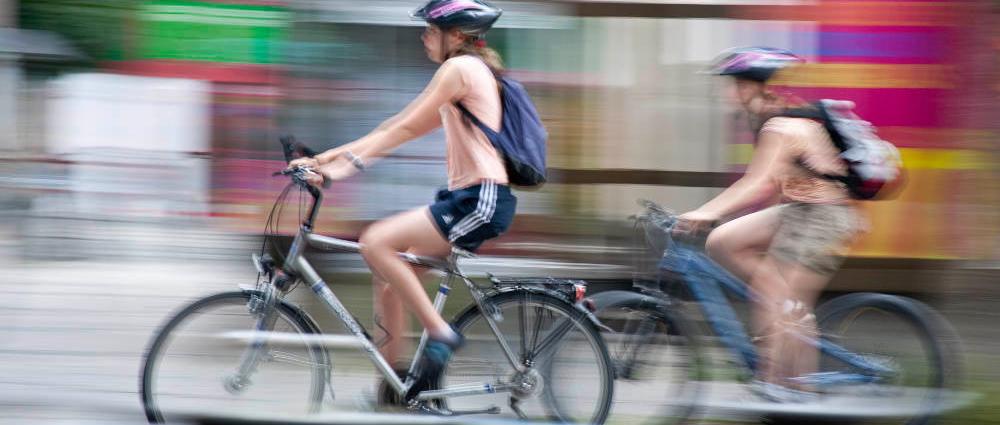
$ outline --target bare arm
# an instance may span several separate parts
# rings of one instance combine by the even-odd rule
[[[780,165],[783,135],[772,132],[764,132],[760,137],[752,159],[745,173],[738,181],[695,211],[721,218],[747,208],[755,204],[774,196],[780,188],[775,177],[777,169]]]
[[[321,163],[330,162],[348,150],[367,161],[383,156],[404,143],[427,133],[441,125],[439,110],[442,105],[452,102],[464,86],[459,71],[452,63],[444,63],[423,92],[406,107],[403,111],[387,120],[369,134],[349,144],[327,151],[320,155]]]
[[[328,163],[336,159],[345,152],[357,150],[359,145],[360,139],[356,141],[328,150],[317,155],[316,158],[320,164]],[[383,132],[400,121],[400,119],[408,113],[412,108],[414,104],[412,101],[404,110],[392,116],[384,121],[369,134],[374,135],[378,133]]]

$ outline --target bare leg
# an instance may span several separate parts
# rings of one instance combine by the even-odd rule
[[[762,362],[758,370],[758,378],[768,382],[778,382],[781,372],[784,335],[783,323],[784,315],[784,302],[790,298],[792,292],[789,284],[781,272],[782,265],[770,255],[765,255],[760,261],[750,281],[751,286],[755,288],[763,300],[755,306],[754,323],[755,333],[763,337],[759,342]]]
[[[407,317],[404,313],[402,300],[393,292],[389,284],[376,276],[373,276],[373,287],[376,319],[385,330],[387,341],[380,351],[390,365],[396,365],[404,348],[402,336],[406,330],[408,322]],[[375,331],[380,332],[380,328]]]
[[[834,252],[845,245],[854,235],[856,224],[853,212],[840,207],[806,206],[799,205],[789,211],[789,224],[788,232],[779,232],[782,239],[776,241],[774,253],[789,258],[779,268],[790,288],[789,298],[801,304],[800,308],[783,319],[790,329],[783,337],[781,353],[785,358],[780,360],[783,367],[778,373],[777,378],[789,378],[817,371],[819,354],[815,346],[802,340],[799,334],[814,336],[818,333],[813,312],[817,298],[838,266],[838,260],[832,256]]]
[[[768,208],[730,221],[713,230],[706,241],[706,250],[710,257],[742,280],[749,282],[756,271],[762,258],[770,245],[779,224],[779,211],[775,208]]]
[[[831,276],[818,273],[804,266],[797,264],[784,264],[782,269],[791,289],[790,298],[803,303],[803,311],[798,313],[795,318],[800,318],[804,315],[811,315],[819,295],[828,282]],[[782,351],[786,357],[781,363],[785,366],[781,372],[780,377],[786,378],[800,376],[817,371],[818,367],[819,355],[817,348],[789,334],[784,339],[783,344],[786,348]],[[818,333],[814,316],[809,316],[804,320],[799,320],[796,324],[796,332],[815,337]]]
[[[776,332],[775,324],[780,320],[782,302],[787,299],[790,293],[789,287],[774,260],[766,255],[779,223],[779,209],[771,208],[744,216],[726,223],[716,229],[710,234],[706,243],[706,249],[710,257],[738,277],[750,284],[761,298],[754,306],[752,317],[752,331],[758,335],[764,335]],[[772,360],[778,343],[774,338],[765,338],[760,347],[762,363],[758,369],[761,379],[770,380],[775,374]]]
[[[382,282],[387,282],[395,297],[414,314],[431,335],[442,335],[449,331],[448,324],[435,310],[415,270],[406,262],[397,256],[396,252],[410,252],[418,255],[444,257],[450,253],[451,246],[437,230],[429,215],[427,207],[417,209],[398,214],[373,224],[363,234],[360,241],[362,245],[361,253],[369,266]],[[392,305],[386,304],[386,307],[398,309],[398,304]]]
[[[830,279],[828,274],[820,273],[798,263],[779,260],[768,249],[781,224],[780,210],[773,208],[742,217],[725,224],[712,232],[706,245],[710,256],[739,277],[748,281],[762,299],[755,307],[753,325],[756,334],[765,336],[759,344],[763,362],[758,370],[758,378],[770,382],[787,384],[786,379],[816,371],[818,367],[819,353],[815,347],[803,341],[791,332],[813,336],[817,334],[816,323],[812,314],[817,298]],[[789,312],[786,303],[801,303]],[[845,243],[844,241],[831,239],[825,242],[831,244]],[[838,224],[834,215],[829,222],[834,225]],[[813,241],[801,240],[794,243],[817,243]],[[812,238],[831,236],[821,233]],[[802,227],[817,223],[801,223]],[[844,232],[851,229],[845,227]]]

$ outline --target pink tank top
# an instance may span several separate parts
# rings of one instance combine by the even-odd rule
[[[817,173],[836,175],[844,175],[848,172],[846,166],[840,159],[837,149],[820,123],[802,118],[777,117],[768,120],[759,132],[773,132],[783,136],[780,160],[773,163],[768,173],[780,183],[782,197],[787,201],[811,203],[834,204],[850,203],[849,193],[843,184],[818,177],[795,162],[800,160]]]
[[[465,118],[458,108],[449,103],[439,108],[446,139],[447,150],[446,155],[449,191],[476,185],[486,179],[502,184],[508,184],[508,179],[502,157],[492,145],[484,133],[474,124]],[[453,102],[460,102],[474,115],[491,129],[499,130],[502,117],[502,108],[499,97],[497,83],[488,67],[477,57],[465,55],[449,59],[447,63],[459,70],[463,86]]]

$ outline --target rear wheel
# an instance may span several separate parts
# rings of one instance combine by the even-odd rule
[[[454,354],[442,378],[442,388],[459,385],[486,383],[496,388],[515,387],[510,391],[498,391],[494,394],[446,399],[447,407],[453,410],[475,410],[494,406],[505,408],[509,416],[521,416],[511,404],[521,411],[524,418],[574,423],[602,424],[606,419],[611,405],[613,392],[613,373],[609,356],[600,333],[584,312],[555,296],[528,290],[518,290],[491,295],[483,302],[507,346],[512,350],[517,362],[527,367],[521,373],[514,369],[482,312],[476,306],[465,311],[454,322],[455,328],[466,337],[466,345]]]
[[[823,338],[859,357],[864,366],[845,361],[846,356],[827,353],[821,356],[820,373],[815,375],[817,387],[827,393],[826,397],[832,402],[844,401],[859,411],[859,416],[879,416],[892,417],[910,425],[924,425],[955,401],[958,394],[951,390],[959,379],[959,365],[955,356],[958,338],[944,318],[929,307],[912,299],[882,294],[862,293],[839,297],[817,308],[818,322]],[[871,365],[881,370],[873,373]]]

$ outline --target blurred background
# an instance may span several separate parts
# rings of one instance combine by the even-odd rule
[[[114,400],[123,421],[139,417],[134,375],[143,346],[157,323],[187,299],[253,279],[248,255],[259,247],[270,206],[286,181],[270,174],[284,167],[277,138],[288,133],[315,149],[331,148],[360,137],[413,100],[435,71],[418,41],[423,24],[407,18],[417,2],[389,0],[0,0],[0,260],[8,267],[0,316],[0,421],[101,418],[94,403]],[[952,418],[957,423],[986,423],[1000,407],[992,364],[1000,357],[995,311],[1000,294],[1000,4],[995,0],[854,1],[561,0],[557,1],[496,1],[506,12],[488,38],[514,77],[526,84],[549,131],[550,183],[535,191],[519,191],[519,213],[510,233],[485,245],[473,270],[593,278],[592,290],[628,286],[633,243],[628,215],[636,212],[635,199],[648,197],[680,212],[695,207],[736,179],[752,153],[745,119],[725,101],[723,80],[696,74],[719,51],[732,46],[765,45],[792,49],[810,62],[778,80],[781,91],[807,99],[848,99],[902,152],[908,184],[895,200],[863,203],[872,230],[854,245],[830,292],[866,290],[904,293],[928,301],[948,314],[963,335],[972,387],[986,394],[975,407]],[[436,189],[445,184],[444,135],[438,131],[404,146],[366,172],[329,189],[318,231],[353,238],[371,221],[430,202]],[[364,266],[356,257],[317,256],[327,273],[360,273]],[[292,234],[297,211],[291,206],[281,231]],[[358,283],[356,306],[368,305],[366,287]]]

